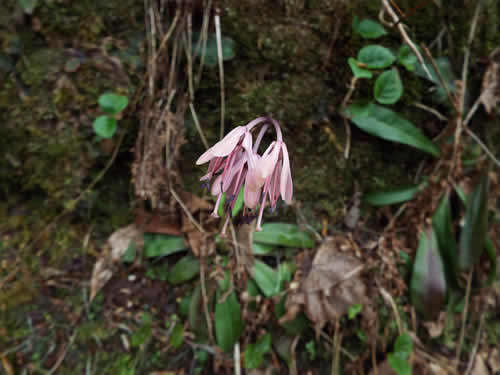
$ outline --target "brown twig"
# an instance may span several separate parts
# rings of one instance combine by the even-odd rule
[[[456,351],[455,368],[457,370],[460,362],[460,356],[463,344],[465,333],[466,323],[468,311],[470,300],[471,285],[472,281],[473,270],[470,270],[467,276],[467,283],[464,309],[462,313],[462,322],[459,339]]]
[[[220,9],[216,7],[216,13],[214,17],[215,23],[216,34],[217,48],[218,61],[219,69],[220,93],[221,106],[220,111],[221,111],[220,122],[220,139],[222,139],[224,135],[224,128],[225,106],[225,100],[224,77],[223,59],[222,50],[222,42],[220,20]]]
[[[349,123],[347,118],[344,113],[348,102],[349,102],[356,87],[357,82],[358,78],[352,77],[349,87],[349,89],[344,98],[341,105],[341,109],[340,113],[344,120],[344,124],[346,133],[346,143],[344,151],[344,159],[348,159],[350,151],[351,145],[351,131]]]
[[[474,362],[477,352],[480,341],[481,336],[483,332],[485,317],[487,309],[485,307],[482,311],[480,318],[479,326],[477,330],[475,339],[473,349],[471,353],[468,365],[466,371],[465,370],[465,375],[469,375],[471,373]]]

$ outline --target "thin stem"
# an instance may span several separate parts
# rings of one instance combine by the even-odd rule
[[[220,130],[220,139],[222,139],[224,135],[224,127],[225,105],[224,77],[223,61],[222,50],[221,34],[220,17],[220,11],[217,7],[216,11],[215,20],[216,37],[217,45],[217,50],[219,70],[220,90],[221,107]]]

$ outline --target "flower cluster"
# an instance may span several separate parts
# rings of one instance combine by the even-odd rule
[[[200,156],[196,163],[199,165],[209,162],[208,173],[201,178],[208,186],[213,178],[211,194],[218,197],[212,216],[218,217],[218,210],[222,195],[226,192],[227,202],[226,210],[230,213],[223,227],[222,234],[224,234],[238,194],[244,184],[244,204],[243,215],[248,223],[258,216],[256,230],[260,232],[263,211],[269,198],[270,209],[274,210],[279,196],[287,203],[291,202],[293,189],[287,145],[283,142],[280,126],[274,119],[267,117],[260,117],[243,126],[238,126],[230,132],[221,140]],[[273,125],[276,132],[276,140],[272,142],[262,155],[258,154],[258,149],[269,124]],[[252,130],[256,125],[263,125],[258,134],[255,143],[253,143]]]

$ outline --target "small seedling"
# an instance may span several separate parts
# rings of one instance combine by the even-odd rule
[[[106,115],[102,115],[96,118],[93,123],[93,129],[98,136],[102,138],[111,138],[115,133],[117,129],[117,116],[128,106],[128,98],[124,96],[112,93],[101,94],[98,100],[99,105]]]

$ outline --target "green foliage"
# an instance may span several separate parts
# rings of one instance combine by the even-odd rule
[[[244,198],[244,186],[242,186],[234,204],[232,211],[232,217],[235,217],[241,210],[243,206]],[[226,193],[223,193],[219,205],[218,211],[218,215],[221,217],[225,216],[226,210]]]
[[[170,344],[171,344],[173,348],[178,348],[182,345],[184,336],[184,327],[182,323],[178,322],[179,323],[175,323],[175,325],[172,331],[170,338]]]
[[[256,255],[267,255],[273,252],[276,248],[276,246],[271,244],[266,244],[255,242],[253,244],[253,254]]]
[[[438,314],[445,300],[446,290],[446,282],[444,266],[439,249],[437,240],[433,229],[429,228],[427,233],[421,233],[420,240],[415,260],[410,287],[411,301],[416,310],[428,318],[433,318]]]
[[[254,261],[253,272],[253,279],[257,284],[259,288],[266,297],[271,297],[278,294],[281,290],[281,282],[279,272],[273,269],[263,262],[257,259]]]
[[[117,123],[116,116],[126,108],[128,104],[128,98],[124,96],[111,93],[107,93],[100,96],[98,100],[98,103],[102,110],[109,114],[100,116],[94,121],[93,128],[96,134],[102,138],[111,138],[115,133],[117,129]]]
[[[267,223],[262,226],[262,231],[254,233],[254,241],[259,243],[289,247],[301,247],[310,248],[314,246],[314,241],[308,233],[301,230],[297,225],[284,223]]]
[[[413,198],[423,188],[427,186],[426,181],[417,185],[413,186],[395,189],[387,191],[376,192],[367,194],[362,198],[364,202],[374,206],[379,206],[395,204],[405,202]]]
[[[189,255],[180,259],[171,269],[168,274],[167,281],[172,284],[176,285],[190,280],[194,277],[199,274],[199,260],[191,255]]]
[[[360,63],[355,59],[351,57],[348,59],[348,63],[351,69],[354,76],[359,79],[362,78],[369,78],[369,79],[373,77],[373,73],[369,70],[360,67],[365,65]]]
[[[213,67],[217,66],[218,62],[218,56],[217,39],[215,33],[209,34],[206,43],[205,51],[203,51],[199,33],[193,33],[194,38],[193,41],[193,47],[194,55],[201,58],[202,54],[204,53],[203,61],[205,65],[209,67]],[[235,43],[231,38],[224,36],[221,37],[222,53],[222,57],[223,61],[230,60],[235,57]]]
[[[435,84],[433,90],[434,92],[432,96],[433,101],[439,104],[449,103],[450,105],[446,89],[441,82],[440,75],[443,80],[448,90],[453,94],[456,90],[456,79],[449,61],[447,57],[440,57],[435,59],[434,63],[436,64],[439,74],[434,70],[434,65],[430,62],[425,62],[425,66],[429,72],[431,77],[428,76],[422,64],[417,61],[414,72],[417,75]]]
[[[388,49],[380,45],[369,45],[362,48],[358,53],[357,60],[365,65],[368,69],[383,69],[388,67],[396,60],[396,56]]]
[[[385,71],[379,75],[375,83],[374,90],[374,97],[379,103],[384,104],[395,104],[401,97],[403,93],[403,87],[399,73],[395,67],[390,70]]]
[[[38,3],[38,0],[18,0],[19,5],[20,5],[24,12],[30,15],[32,14]]]
[[[305,346],[309,356],[309,358],[312,362],[316,357],[317,355],[316,351],[316,348],[315,341],[311,340],[307,342]]]
[[[187,248],[185,241],[182,237],[166,235],[162,234],[144,233],[144,245],[145,243],[144,253],[146,258],[151,258],[165,256],[180,252]]]
[[[248,344],[244,352],[244,357],[245,367],[248,369],[254,369],[258,368],[261,364],[263,360],[264,355],[271,349],[271,334],[267,333],[259,338],[255,344]]]
[[[140,328],[135,332],[133,334],[131,338],[131,346],[135,348],[142,346],[151,339],[152,335],[152,320],[151,316],[147,313],[143,313],[142,318],[142,322]]]
[[[383,26],[379,23],[375,21],[368,19],[364,19],[360,21],[356,15],[353,20],[353,29],[358,33],[364,38],[370,39],[374,39],[378,38],[387,34],[387,33]]]
[[[234,344],[238,341],[243,329],[244,325],[241,314],[241,308],[234,291],[232,291],[229,295],[225,295],[225,290],[218,289],[217,294],[217,303],[215,309],[215,328],[217,344],[226,352],[231,352]]]
[[[478,184],[475,189],[470,195],[467,200],[465,219],[465,223],[461,233],[459,242],[458,267],[461,270],[469,270],[476,262],[483,251],[488,229],[488,204],[487,206],[489,187],[488,170],[484,170]]]
[[[403,65],[408,71],[414,71],[417,63],[418,61],[417,57],[411,49],[407,44],[404,44],[399,48],[397,58],[399,63]]]
[[[431,141],[417,128],[409,121],[387,108],[371,103],[366,104],[352,104],[345,109],[345,115],[355,124],[363,130],[371,134],[387,140],[408,145],[437,157],[440,153],[439,148]]]
[[[355,304],[349,307],[348,312],[348,319],[351,320],[355,318],[361,312],[363,308],[363,305],[359,303],[357,304]]]
[[[399,375],[411,375],[412,371],[411,365],[408,360],[413,350],[413,342],[409,334],[405,332],[398,337],[395,342],[393,352],[388,355],[388,361],[394,371]]]

